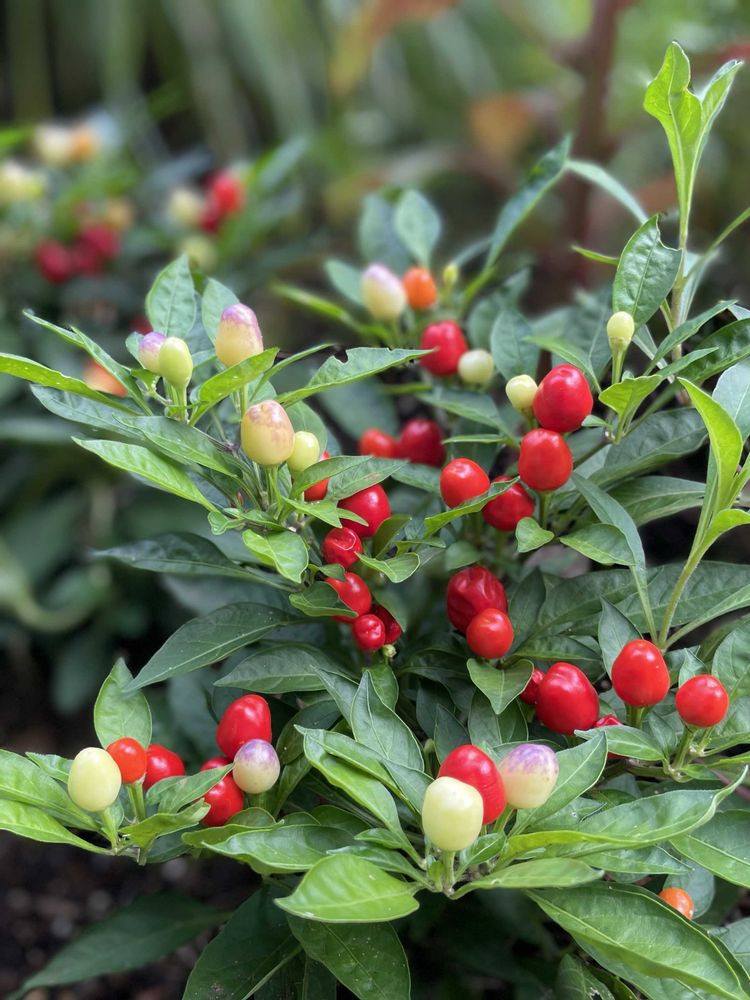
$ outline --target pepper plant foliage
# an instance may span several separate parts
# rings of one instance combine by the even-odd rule
[[[188,747],[193,774],[126,788],[103,813],[82,810],[66,792],[71,762],[58,757],[1,753],[0,826],[23,836],[152,864],[182,855],[221,855],[252,871],[246,903],[229,916],[191,903],[143,899],[91,930],[25,984],[27,989],[137,966],[222,923],[190,974],[184,996],[332,998],[338,981],[360,998],[430,995],[410,974],[406,954],[428,936],[459,970],[506,979],[520,997],[749,997],[750,918],[728,922],[750,880],[750,822],[743,792],[750,728],[750,617],[726,616],[750,608],[750,568],[710,558],[714,542],[750,520],[741,498],[750,474],[743,450],[750,430],[750,318],[732,301],[694,311],[700,281],[732,225],[704,253],[691,249],[689,221],[695,176],[710,127],[726,97],[738,64],[725,65],[699,94],[691,90],[688,58],[673,43],[644,103],[665,129],[674,160],[680,207],[674,247],[626,190],[597,166],[570,160],[566,143],[548,153],[502,210],[490,237],[448,260],[435,306],[379,321],[363,308],[361,268],[377,261],[399,274],[417,264],[439,274],[440,216],[419,192],[367,199],[359,231],[363,265],[329,261],[325,269],[343,303],[282,285],[279,291],[363,342],[345,351],[330,345],[282,358],[272,346],[227,368],[218,363],[213,347],[222,312],[237,299],[214,279],[196,282],[183,258],[160,273],[145,303],[153,329],[188,342],[195,368],[184,394],[141,367],[117,363],[83,332],[35,321],[93,357],[127,389],[127,397],[108,396],[30,359],[2,356],[1,371],[29,380],[41,405],[77,425],[76,441],[103,461],[207,511],[205,535],[169,534],[97,554],[145,571],[186,578],[206,596],[207,612],[185,623],[145,664],[116,664],[96,700],[93,725],[102,748],[123,737]],[[495,278],[512,234],[538,201],[568,171],[602,185],[635,216],[637,226],[617,261],[611,286],[546,316],[529,318],[518,310],[527,275]],[[509,406],[502,388],[514,376],[536,373],[543,352],[582,371],[595,396],[595,412],[567,437],[576,469],[560,488],[537,496],[534,512],[503,533],[483,521],[481,510],[517,482],[518,447],[534,418]],[[528,741],[554,749],[560,773],[548,798],[532,808],[506,809],[458,853],[431,844],[423,834],[422,805],[442,762],[455,747],[474,743],[496,763]],[[231,768],[195,771],[201,759],[215,755],[214,728],[229,704],[248,692],[268,698],[281,777],[222,825],[204,825],[210,806],[203,797]],[[323,562],[321,540],[347,514],[337,502],[384,483],[392,512],[364,544],[354,569],[404,632],[370,656],[352,640],[351,609],[337,596],[343,567]],[[446,510],[437,468],[398,457],[344,454],[346,444],[373,425],[392,435],[414,413],[439,421],[447,457],[470,457],[490,473],[511,477]],[[446,615],[445,590],[454,573],[478,564],[504,581],[514,643],[500,662],[476,658]],[[524,693],[533,672],[559,662],[575,664],[597,688],[601,712],[626,723],[559,733],[541,724]],[[287,465],[259,467],[239,447],[239,422],[248,406],[273,399],[331,455],[292,476]],[[424,326],[446,318],[461,324],[471,348],[490,352],[496,373],[481,387],[429,375],[419,345]],[[665,655],[673,691],[652,707],[624,706],[608,678],[623,646],[645,636]],[[685,726],[675,707],[674,689],[705,673],[719,679],[729,695],[729,712],[712,728]],[[692,509],[701,511],[687,558],[662,565],[648,563],[638,528]],[[610,348],[606,321],[614,311],[634,317],[633,343]],[[693,922],[659,898],[663,886],[685,888],[696,905]],[[674,464],[689,456],[706,480],[680,478]],[[529,962],[529,944],[546,958]]]

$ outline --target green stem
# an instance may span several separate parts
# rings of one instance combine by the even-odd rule
[[[126,785],[129,801],[136,821],[140,822],[146,819],[146,813],[145,800],[143,790],[143,786],[141,782]]]
[[[627,707],[627,717],[628,725],[634,728],[641,728],[645,709],[643,706],[640,707],[629,705]]]
[[[672,762],[670,769],[673,774],[679,774],[686,762],[690,753],[690,748],[693,735],[693,730],[685,726],[684,731]]]
[[[447,895],[452,894],[455,877],[454,869],[455,857],[455,852],[444,851],[441,858],[442,866],[441,887],[443,892]]]
[[[549,509],[552,493],[547,491],[541,492],[538,492],[539,500],[539,520],[540,526],[546,530],[549,516]]]
[[[119,845],[119,840],[118,831],[113,818],[110,807],[99,813],[104,829],[104,831],[110,843],[111,848],[113,852],[117,852]]]
[[[675,585],[665,612],[661,628],[656,643],[661,650],[667,647],[670,626],[678,604],[684,590],[692,574],[698,566],[703,553],[701,547],[691,553]]]

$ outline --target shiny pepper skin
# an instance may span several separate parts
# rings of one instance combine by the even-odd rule
[[[683,722],[689,726],[704,728],[714,726],[723,720],[729,707],[729,695],[721,681],[709,674],[699,674],[689,679],[677,689],[675,700],[675,707]]]
[[[533,401],[533,411],[536,418],[543,428],[563,433],[578,429],[593,409],[593,398],[587,380],[581,371],[573,365],[563,364],[553,368],[541,381]]]
[[[492,608],[487,608],[477,614],[470,622],[466,634],[468,644],[473,653],[480,657],[493,660],[502,658],[511,648],[514,638],[514,634],[511,622],[506,613],[498,609]]]
[[[529,432],[522,438],[518,466],[519,474],[524,483],[532,489],[543,492],[556,490],[566,483],[573,471],[573,458],[569,446],[563,437],[556,431],[539,428]]]
[[[615,691],[625,704],[637,707],[651,706],[663,700],[670,688],[670,676],[662,654],[656,646],[647,640],[637,639],[629,642],[624,646],[614,661],[611,673],[612,684]]]
[[[482,510],[482,516],[485,522],[500,531],[514,531],[521,518],[534,516],[535,502],[526,491],[520,482],[516,482],[504,493],[488,502]],[[504,476],[494,478],[493,482],[508,482],[512,477]]]
[[[130,784],[139,780],[145,775],[148,761],[145,748],[135,739],[127,737],[123,737],[109,744],[106,749],[119,768],[123,783]]]
[[[445,456],[445,449],[442,442],[443,438],[442,432],[437,422],[424,418],[414,418],[406,423],[402,429],[398,441],[398,457],[404,458],[413,463],[425,464],[434,467],[442,467]]]
[[[475,462],[466,458],[456,458],[447,464],[443,469],[440,476],[440,490],[442,498],[448,507],[454,508],[487,492],[490,484],[489,478],[483,469]]]
[[[67,787],[71,799],[79,808],[92,812],[99,812],[109,807],[117,799],[122,783],[120,771],[116,763],[106,750],[96,747],[89,747],[80,751],[73,760],[68,777]]]
[[[352,609],[358,616],[367,614],[370,610],[372,603],[371,593],[365,582],[356,573],[345,572],[343,581],[328,577],[325,582],[335,590],[342,602]],[[351,623],[352,619],[344,615],[334,615],[334,620]]]
[[[385,643],[392,644],[396,643],[402,634],[402,629],[398,622],[388,610],[381,606],[374,606],[372,610],[374,614],[378,616],[384,624],[385,630]]]
[[[483,800],[483,813],[482,824],[493,823],[505,808],[506,800],[502,779],[493,760],[477,746],[466,744],[453,749],[443,761],[438,772],[439,777],[449,776],[470,785],[478,791]]]
[[[542,744],[527,743],[516,746],[499,763],[498,770],[503,781],[508,803],[515,808],[537,808],[547,801],[555,788],[559,775],[559,764],[556,753],[549,747]]]
[[[244,796],[242,791],[236,783],[230,771],[203,795],[203,799],[210,807],[208,812],[200,821],[203,826],[213,827],[225,825],[230,819],[244,808]],[[208,770],[215,766],[212,761],[208,761],[201,767],[201,771]]]
[[[461,328],[454,321],[445,321],[429,325],[423,332],[420,341],[420,350],[432,350],[431,354],[422,356],[418,362],[433,375],[440,377],[445,377],[456,374],[460,358],[467,351],[468,346]]]
[[[329,479],[327,478],[317,483],[313,484],[304,491],[304,499],[309,502],[314,502],[319,501],[325,498],[327,493]],[[321,461],[329,459],[331,456],[327,451],[323,451],[320,457]]]
[[[386,631],[384,623],[380,617],[372,613],[359,616],[352,624],[352,633],[355,641],[361,650],[370,653],[382,648],[385,643],[385,637]]]
[[[184,776],[186,772],[184,763],[178,755],[164,746],[157,744],[151,744],[147,749],[147,767],[143,785],[144,789],[148,790],[153,785],[164,778]]]
[[[437,777],[427,788],[422,805],[422,825],[424,833],[434,846],[444,851],[460,851],[472,845],[481,832],[484,804],[480,793],[472,786],[449,776]]]
[[[688,920],[692,920],[695,910],[695,906],[692,897],[685,890],[674,887],[668,887],[659,892],[659,897]]]
[[[262,466],[277,466],[286,461],[293,453],[295,442],[295,432],[286,411],[276,400],[268,399],[248,407],[241,420],[241,446],[248,458]]]
[[[280,764],[278,756],[271,743],[261,740],[252,740],[243,745],[236,755],[232,775],[239,788],[250,794],[260,794],[272,788],[278,779],[280,772]]]
[[[323,540],[321,547],[322,558],[326,564],[337,564],[347,569],[357,562],[359,553],[363,550],[361,538],[350,528],[342,527],[330,530]]]
[[[237,752],[243,744],[253,739],[261,739],[270,742],[272,737],[271,718],[268,703],[263,697],[255,694],[247,694],[233,701],[224,711],[216,731],[216,742],[223,754],[233,760]]]
[[[535,708],[537,716],[542,723],[555,732],[571,736],[575,730],[583,730],[592,728],[596,722],[599,714],[599,702],[597,693],[584,673],[574,665],[562,662],[553,665],[547,670],[539,686]]]
[[[436,302],[438,294],[434,279],[427,269],[420,267],[412,267],[403,275],[402,282],[409,305],[413,310],[427,310]]]
[[[541,670],[534,668],[530,678],[526,686],[519,696],[520,700],[526,704],[534,705],[537,699],[539,686],[544,678],[544,674]]]
[[[349,528],[361,537],[373,537],[380,526],[390,515],[391,511],[387,495],[381,485],[377,484],[359,491],[351,496],[339,501],[338,505],[339,509],[351,511],[365,520],[365,525],[346,519],[342,519],[342,526]]]
[[[361,455],[371,455],[377,457],[388,458],[392,458],[396,457],[398,448],[397,442],[392,436],[377,428],[369,428],[360,437],[358,443],[358,453]]]
[[[465,633],[474,617],[487,608],[496,608],[507,613],[507,599],[504,586],[487,568],[478,565],[463,568],[452,576],[448,584],[446,596],[446,604],[448,617],[452,625],[461,632]]]
[[[211,208],[220,218],[237,213],[243,206],[245,202],[245,189],[240,179],[230,171],[219,171],[208,180],[206,187],[207,200]]]

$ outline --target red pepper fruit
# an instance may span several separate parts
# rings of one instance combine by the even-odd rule
[[[729,695],[721,681],[709,674],[700,674],[692,677],[678,688],[675,698],[676,709],[685,725],[703,728],[714,726],[723,720],[729,707]]]
[[[624,724],[615,715],[607,714],[598,719],[593,727],[598,729],[613,726],[618,726]],[[622,755],[610,752],[608,752],[607,757],[609,759],[620,759]]]
[[[91,245],[84,243],[79,240],[74,243],[71,249],[72,266],[75,273],[82,274],[90,276],[100,274],[104,268],[104,259],[98,251]]]
[[[359,491],[351,496],[339,501],[338,508],[350,511],[365,519],[366,525],[345,519],[342,520],[342,526],[349,528],[361,537],[370,537],[374,535],[380,526],[390,515],[391,511],[387,495],[381,485],[377,484]]]
[[[216,740],[220,749],[225,756],[232,759],[243,744],[253,739],[272,741],[271,718],[268,704],[264,698],[255,694],[247,694],[233,701],[224,711],[216,731]]]
[[[335,590],[342,602],[352,609],[358,616],[366,614],[370,611],[372,603],[371,593],[365,582],[356,573],[345,572],[343,581],[329,578],[324,581]],[[352,619],[343,615],[334,615],[334,620],[351,623]],[[270,741],[270,737],[259,737],[266,738]]]
[[[526,686],[519,696],[520,700],[527,704],[534,705],[537,699],[539,686],[544,677],[544,673],[535,667]]]
[[[120,248],[120,237],[117,231],[109,226],[98,224],[92,224],[82,228],[78,237],[80,242],[90,247],[102,258],[110,260],[117,256]]]
[[[237,176],[229,171],[219,171],[208,180],[206,187],[206,193],[209,205],[221,217],[236,213],[243,207],[245,200],[245,189]]]
[[[217,756],[209,759],[202,764],[199,771],[204,771],[228,765],[233,762],[230,758],[223,756]]]
[[[572,453],[565,439],[555,431],[539,428],[529,432],[522,438],[518,466],[519,474],[524,483],[533,489],[544,492],[557,489],[563,485],[571,475],[573,467]]]
[[[587,380],[581,371],[573,365],[564,364],[553,368],[542,380],[534,397],[533,406],[534,415],[543,428],[563,433],[578,429],[593,409],[593,398]]]
[[[392,436],[377,428],[370,428],[361,435],[358,444],[358,453],[361,455],[371,455],[376,457],[389,458],[396,458],[398,446],[396,441]]]
[[[388,610],[381,606],[374,606],[372,610],[374,614],[378,616],[384,624],[385,630],[385,642],[388,644],[393,644],[398,641],[402,633],[402,629],[398,622]]]
[[[493,760],[479,748],[470,743],[456,748],[450,752],[442,763],[438,772],[438,777],[451,777],[474,787],[481,795],[484,808],[482,824],[493,823],[506,807],[506,797],[502,779]]]
[[[546,672],[539,686],[535,708],[537,716],[542,723],[555,732],[571,736],[575,730],[583,730],[592,728],[597,720],[599,712],[599,702],[597,693],[584,673],[574,665],[562,662],[552,665]]]
[[[474,461],[464,458],[457,458],[448,463],[441,472],[440,479],[440,490],[442,498],[448,507],[454,508],[469,500],[476,498],[487,492],[490,484],[489,478],[482,468]]]
[[[496,608],[507,613],[507,599],[504,586],[487,568],[476,565],[459,570],[449,581],[446,595],[447,615],[453,626],[461,632],[465,633],[474,617],[487,608]]]
[[[68,248],[58,241],[49,240],[43,242],[36,248],[35,259],[38,270],[47,281],[54,284],[63,283],[70,279],[74,270],[72,254]]]
[[[499,531],[514,531],[521,518],[534,516],[535,503],[523,487],[520,482],[516,482],[503,494],[489,501],[482,510],[482,514],[484,521]],[[493,482],[508,482],[512,477],[504,476],[494,478]]]
[[[668,887],[659,892],[659,897],[678,912],[689,920],[693,918],[695,907],[692,897],[684,890],[676,887]]]
[[[448,321],[428,325],[423,332],[420,341],[420,349],[425,350],[433,350],[431,354],[425,355],[419,359],[422,366],[433,375],[441,377],[446,377],[457,373],[459,358],[467,351],[468,346],[461,328],[454,322]]]
[[[384,623],[380,617],[372,613],[359,616],[352,624],[352,630],[353,636],[359,648],[366,652],[374,652],[385,644],[386,629]]]
[[[333,528],[323,539],[321,550],[324,562],[328,564],[336,564],[349,568],[357,562],[358,556],[363,550],[361,539],[350,527]]]
[[[209,811],[201,820],[202,826],[221,826],[227,823],[230,819],[244,808],[244,796],[242,791],[237,785],[230,771],[203,795],[203,800],[210,805]],[[202,764],[200,771],[210,770],[217,766],[223,766],[215,763],[216,759],[212,759]],[[224,761],[223,757],[217,759]]]
[[[398,456],[414,463],[419,463],[435,467],[442,467],[445,456],[445,451],[442,441],[442,432],[438,424],[434,421],[422,418],[414,418],[406,423],[402,429],[398,441]]]
[[[402,282],[409,305],[413,310],[423,310],[428,309],[436,302],[438,294],[434,279],[427,269],[419,267],[412,267],[403,275]]]
[[[470,648],[475,655],[487,659],[501,659],[511,648],[514,638],[514,634],[511,622],[506,613],[498,609],[488,608],[478,613],[471,621],[466,632],[467,641]]]
[[[662,654],[654,644],[646,640],[638,639],[627,643],[614,661],[611,673],[612,684],[616,693],[626,704],[637,707],[651,706],[661,701],[670,689],[670,676]]]
[[[304,499],[309,502],[320,501],[326,497],[329,480],[326,478],[317,483],[310,486],[304,492]],[[332,456],[324,450],[320,457],[320,461],[328,459]]]
[[[186,772],[184,763],[178,755],[164,746],[152,743],[147,749],[147,766],[143,784],[144,789],[148,789],[157,782],[169,777],[184,776]]]
[[[110,743],[106,749],[119,768],[123,783],[130,784],[140,780],[146,773],[148,762],[146,750],[136,739],[124,737]]]

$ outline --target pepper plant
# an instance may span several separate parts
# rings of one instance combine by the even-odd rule
[[[699,94],[691,90],[688,58],[675,43],[646,93],[645,107],[663,125],[674,160],[679,206],[674,238],[602,169],[570,160],[566,143],[549,153],[503,209],[489,238],[438,264],[441,217],[423,195],[413,191],[367,201],[360,230],[363,266],[330,261],[326,271],[347,305],[287,286],[278,289],[366,343],[345,350],[334,343],[282,358],[252,310],[214,280],[196,282],[184,257],[161,272],[145,302],[152,333],[127,339],[134,364],[116,362],[82,331],[33,320],[93,357],[126,391],[111,396],[29,359],[3,356],[1,370],[29,380],[41,405],[77,425],[76,442],[111,465],[207,511],[205,535],[167,534],[96,554],[140,570],[181,577],[205,593],[206,612],[184,624],[145,664],[117,662],[92,712],[97,741],[74,758],[1,753],[0,822],[6,831],[150,866],[182,855],[232,858],[241,868],[248,899],[231,915],[188,904],[182,913],[147,897],[89,931],[25,984],[24,990],[133,967],[221,923],[189,976],[184,996],[333,998],[339,982],[358,998],[435,996],[429,970],[437,967],[457,996],[479,995],[481,979],[501,980],[512,997],[748,998],[749,918],[738,918],[750,875],[745,746],[750,740],[750,574],[747,565],[713,558],[712,548],[750,520],[742,499],[750,473],[744,445],[750,430],[750,318],[730,300],[695,312],[700,281],[734,224],[702,253],[690,244],[690,212],[700,156],[739,64],[725,65]],[[597,181],[634,214],[637,228],[616,259],[584,249],[615,268],[611,285],[541,317],[520,313],[523,273],[496,280],[510,237],[542,196],[570,169]],[[647,560],[640,528],[697,511],[689,551],[661,565]]]

